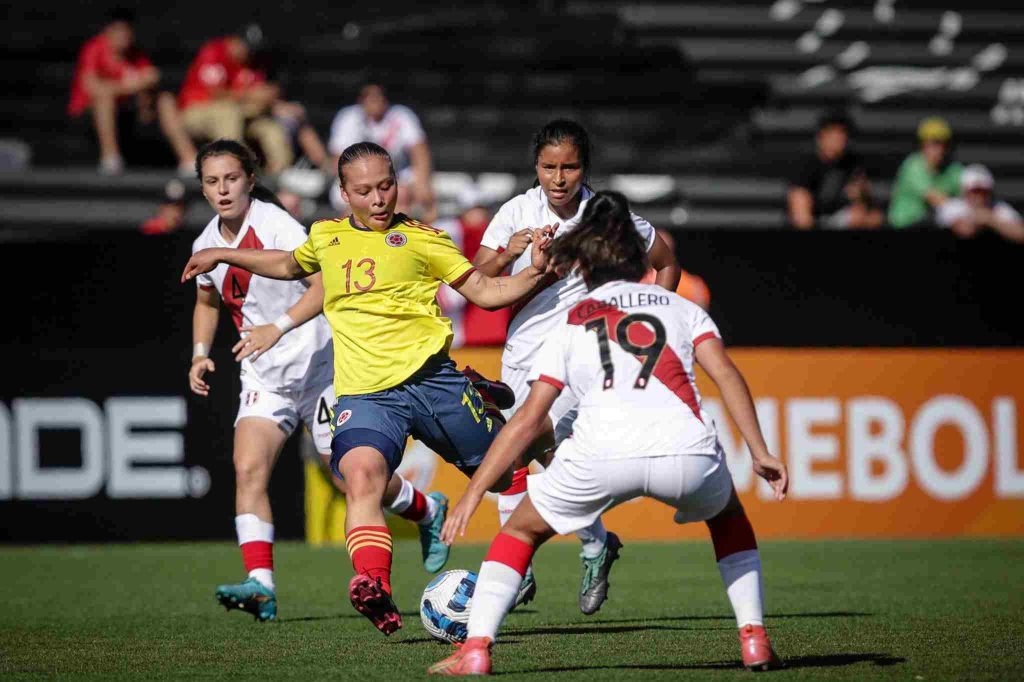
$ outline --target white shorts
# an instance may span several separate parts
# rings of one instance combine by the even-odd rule
[[[732,482],[724,455],[669,455],[610,460],[576,459],[566,460],[561,456],[574,446],[571,439],[563,442],[550,466],[543,473],[527,476],[529,497],[542,518],[559,534],[569,534],[590,526],[607,510],[631,499],[642,496],[658,500],[676,509],[675,522],[680,523],[703,521],[716,516],[726,505],[730,497]]]
[[[238,412],[235,422],[236,427],[240,419],[251,417],[258,417],[274,421],[286,434],[290,434],[303,422],[312,432],[320,413],[318,402],[324,389],[322,382],[295,390],[268,390],[251,385],[247,386],[243,384]],[[328,387],[333,397],[333,386]]]
[[[314,444],[317,451],[320,455],[330,455],[333,436],[334,409],[337,399],[332,382],[325,388],[318,398],[315,410],[315,416],[311,429]]]
[[[554,428],[556,446],[571,435],[573,425],[578,415],[576,398],[569,391],[563,390],[553,404],[548,413]],[[502,364],[502,381],[511,387],[515,395],[515,403],[511,409],[502,411],[507,419],[511,419],[512,415],[522,407],[530,393],[530,387],[527,381],[529,370],[515,368]]]

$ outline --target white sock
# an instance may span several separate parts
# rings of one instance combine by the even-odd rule
[[[582,551],[585,558],[592,559],[597,558],[601,554],[605,547],[607,538],[607,532],[602,521],[599,517],[595,523],[588,527],[577,531],[576,535],[582,544]]]
[[[763,591],[761,577],[761,565],[758,549],[742,551],[729,555],[718,561],[718,567],[730,601],[735,614],[738,628],[749,624],[756,625],[763,625]]]
[[[493,642],[505,617],[513,605],[523,578],[516,570],[503,563],[495,561],[484,561],[481,566],[474,593],[470,617],[467,627],[467,637],[489,637]]]
[[[415,488],[409,481],[399,476],[398,478],[403,482],[399,492],[391,503],[385,506],[385,511],[397,515],[405,512],[414,500]]]
[[[415,498],[416,490],[411,482],[399,476],[398,478],[403,482],[399,492],[391,503],[384,508],[386,512],[396,515],[400,515],[406,511],[412,504]],[[416,522],[419,525],[429,525],[433,520],[439,507],[438,501],[424,494],[426,505],[426,511],[423,517]]]
[[[257,541],[274,543],[274,524],[262,521],[254,514],[243,514],[235,517],[236,532],[239,545]],[[258,568],[249,571],[248,575],[257,580],[269,589],[275,589],[272,569]]]
[[[498,510],[500,525],[504,526],[516,508],[526,496],[527,492],[525,491],[521,493],[509,494],[499,494],[497,506]]]

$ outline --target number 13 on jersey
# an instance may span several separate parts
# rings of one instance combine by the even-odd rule
[[[341,267],[346,271],[345,289],[346,293],[351,293],[352,287],[361,292],[366,292],[372,289],[376,282],[376,276],[375,272],[376,262],[370,258],[364,258],[355,263],[356,274],[356,278],[353,280],[353,263],[352,259],[347,260]]]

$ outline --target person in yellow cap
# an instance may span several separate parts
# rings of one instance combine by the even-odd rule
[[[888,218],[890,224],[894,229],[934,225],[933,214],[949,197],[959,195],[962,164],[950,160],[950,145],[952,132],[945,120],[935,117],[922,120],[916,132],[921,146],[920,150],[908,156],[900,166],[890,199]]]

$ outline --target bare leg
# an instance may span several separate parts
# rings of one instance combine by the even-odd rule
[[[194,164],[197,151],[185,129],[174,96],[168,92],[160,92],[157,98],[157,113],[161,129],[171,146],[178,159],[179,167],[185,168]]]
[[[91,107],[94,126],[97,136],[100,149],[101,161],[111,159],[121,159],[121,154],[117,138],[116,111],[117,104],[115,95],[102,91],[93,95]]]

